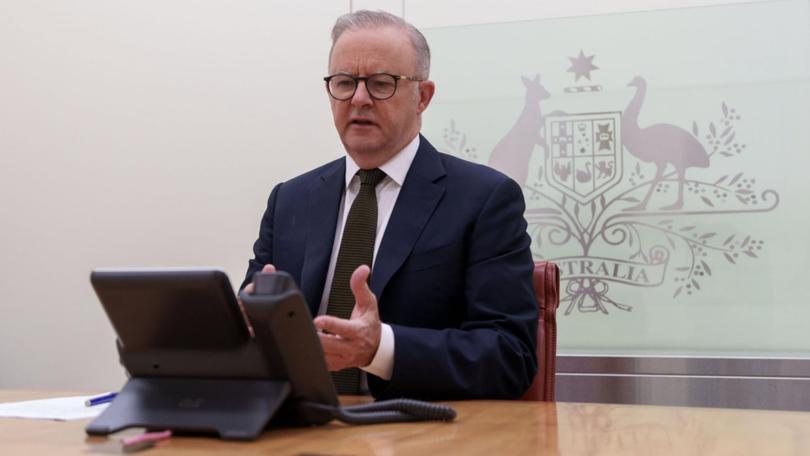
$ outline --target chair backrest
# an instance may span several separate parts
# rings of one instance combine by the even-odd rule
[[[557,337],[556,320],[556,312],[559,306],[559,269],[554,263],[543,261],[535,262],[533,281],[539,312],[539,322],[537,332],[537,350],[538,372],[531,386],[521,398],[523,400],[546,401],[554,401],[556,365],[556,341]]]

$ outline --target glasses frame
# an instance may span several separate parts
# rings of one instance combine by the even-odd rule
[[[333,98],[339,101],[346,101],[352,99],[356,93],[360,80],[366,85],[366,91],[370,98],[379,101],[383,101],[391,98],[395,95],[398,88],[398,82],[401,80],[405,80],[419,82],[423,82],[424,79],[402,75],[397,75],[383,72],[371,74],[365,77],[359,77],[344,73],[338,73],[324,77],[327,93]],[[394,91],[387,97],[378,97],[372,94],[368,88],[367,81],[372,78],[379,75],[391,76],[394,80]],[[344,98],[338,98],[331,91],[329,86],[332,79],[339,76],[348,77],[354,81],[354,89],[348,97]]]

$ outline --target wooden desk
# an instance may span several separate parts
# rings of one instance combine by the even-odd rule
[[[466,455],[537,454],[673,454],[684,455],[709,454],[810,454],[810,412],[792,412],[626,405],[489,401],[452,402],[460,414],[455,423],[411,423],[351,427],[337,424],[314,428],[280,429],[270,430],[255,442],[226,442],[211,438],[173,437],[167,445],[137,453],[150,456],[169,455],[270,455],[343,455],[358,454],[381,455],[430,455],[461,454]],[[83,429],[88,420],[64,422],[0,419],[0,455],[33,455],[120,454],[119,438],[86,437]],[[0,402],[69,395],[26,391],[0,391]]]

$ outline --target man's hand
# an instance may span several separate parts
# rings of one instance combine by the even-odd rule
[[[276,269],[274,265],[270,264],[265,264],[261,272],[266,273],[272,273],[276,272]],[[244,289],[248,294],[252,294],[254,291],[254,286],[253,282],[251,282],[246,285]],[[241,305],[241,300],[240,302],[240,307]]]
[[[350,286],[355,299],[355,305],[350,319],[346,320],[331,316],[323,315],[314,319],[314,325],[319,329],[329,333],[319,332],[319,337],[325,356],[327,366],[330,371],[336,371],[352,367],[360,367],[369,365],[375,356],[381,337],[381,326],[376,297],[368,287],[369,267],[361,264],[353,273],[350,280]]]
[[[255,337],[254,331],[245,311],[244,305],[239,297],[237,292],[237,301],[241,311],[242,315],[251,337]],[[262,272],[267,273],[271,273],[276,272],[275,266],[271,264],[267,264],[263,267]],[[248,283],[244,289],[246,293],[251,294],[254,292],[254,286],[253,282]]]

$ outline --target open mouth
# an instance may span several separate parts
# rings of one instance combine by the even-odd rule
[[[357,119],[350,122],[350,125],[354,126],[367,127],[374,126],[376,125],[373,121],[361,119]]]

